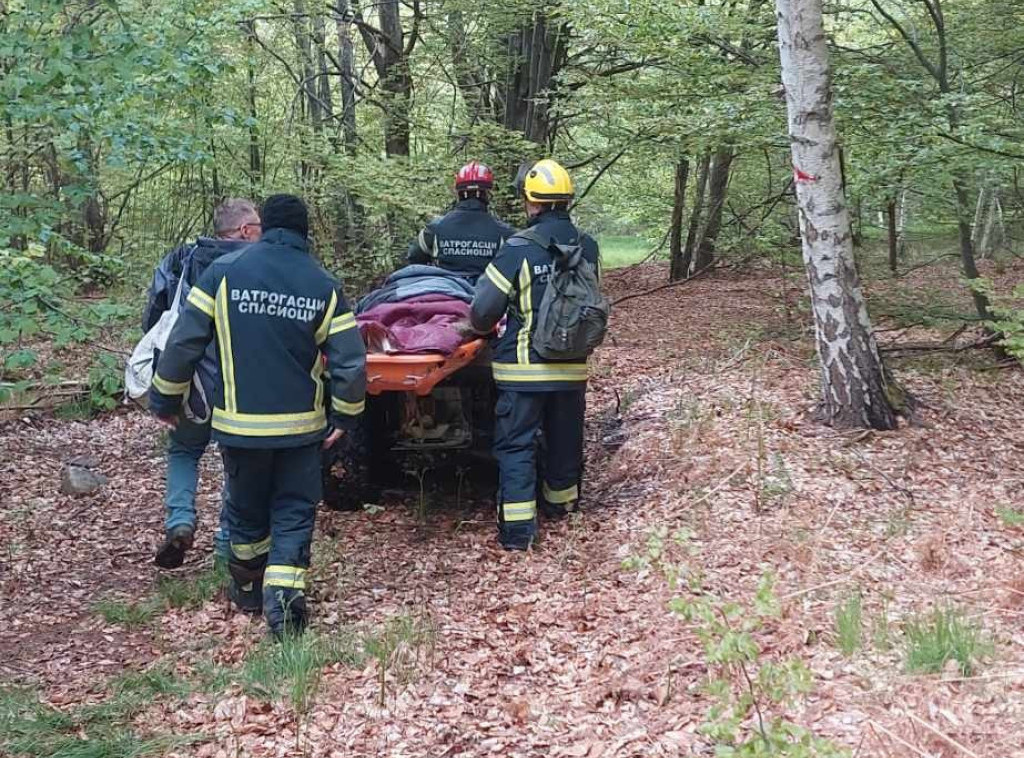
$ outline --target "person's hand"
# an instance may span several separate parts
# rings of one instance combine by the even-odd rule
[[[478,332],[473,327],[469,319],[467,318],[463,318],[453,323],[452,328],[464,339],[474,338],[480,336]]]
[[[332,429],[328,435],[324,440],[322,444],[322,450],[328,450],[344,435],[344,430],[340,429]]]
[[[156,417],[159,423],[171,429],[175,429],[178,425],[178,416],[165,416],[157,415]]]

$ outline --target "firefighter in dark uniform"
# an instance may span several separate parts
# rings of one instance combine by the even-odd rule
[[[305,578],[309,564],[316,503],[321,499],[320,449],[332,445],[346,429],[353,428],[364,408],[365,378],[365,347],[339,285],[308,252],[308,211],[299,197],[278,195],[268,198],[261,213],[264,231],[260,241],[239,252],[218,258],[195,285],[159,359],[150,396],[152,410],[168,424],[175,416],[196,365],[209,342],[216,340],[221,377],[214,391],[213,436],[222,447],[231,499],[229,503],[231,598],[241,609],[253,612],[263,611],[273,635],[279,637],[287,631],[301,632],[306,623]],[[325,399],[324,362],[330,377],[330,397]]]
[[[488,212],[490,194],[494,181],[493,174],[487,166],[474,161],[461,168],[455,177],[454,190],[459,200],[451,211],[428,224],[410,244],[407,257],[410,264],[434,264],[446,270],[465,276],[475,283],[495,255],[502,243],[515,230]]]
[[[500,472],[499,540],[506,549],[527,550],[537,535],[537,472],[535,456],[537,431],[543,430],[545,442],[544,476],[539,495],[544,514],[557,519],[576,509],[582,467],[583,433],[587,368],[586,359],[572,362],[549,362],[540,357],[530,344],[536,328],[535,317],[553,267],[553,258],[548,249],[528,239],[514,235],[507,240],[478,282],[469,322],[475,332],[488,334],[507,312],[507,327],[493,346],[493,374],[498,390],[494,449]],[[567,209],[575,191],[566,169],[547,158],[527,169],[520,185],[530,229],[558,244],[583,246],[584,258],[599,269],[599,251],[596,242],[573,225]]]

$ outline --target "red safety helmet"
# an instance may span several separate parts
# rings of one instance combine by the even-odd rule
[[[476,161],[472,161],[460,169],[455,176],[454,188],[458,193],[474,191],[489,191],[493,187],[494,179],[491,169],[485,165]]]

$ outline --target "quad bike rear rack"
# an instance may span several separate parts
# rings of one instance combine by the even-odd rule
[[[486,340],[478,338],[462,345],[449,356],[431,353],[425,354],[398,354],[368,353],[367,358],[367,393],[374,396],[391,391],[412,392],[419,396],[427,396],[438,383],[475,360],[477,356],[486,344]]]

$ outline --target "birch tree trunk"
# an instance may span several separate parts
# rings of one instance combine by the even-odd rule
[[[822,0],[776,0],[778,31],[783,84],[785,88],[804,263],[808,275],[822,383],[822,420],[838,427],[889,429],[896,428],[898,388],[890,384],[876,344],[854,261],[850,222],[842,186],[841,168],[832,109],[831,81],[822,15]]]

